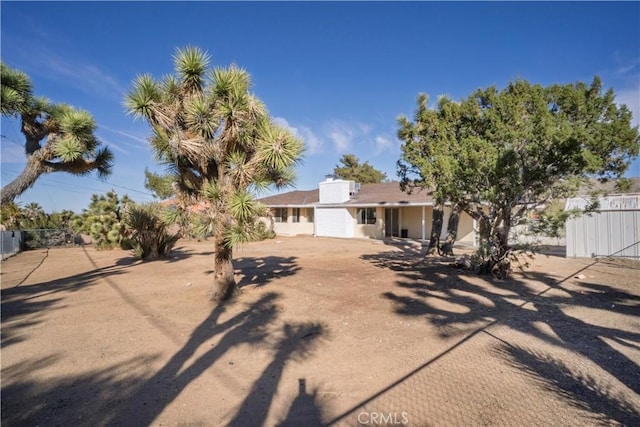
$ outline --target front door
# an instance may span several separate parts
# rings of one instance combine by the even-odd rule
[[[385,208],[385,237],[400,237],[399,226],[399,208]]]

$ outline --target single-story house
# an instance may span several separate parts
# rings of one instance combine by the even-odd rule
[[[432,222],[434,201],[427,191],[416,191],[410,194],[401,191],[398,182],[389,182],[374,184],[360,184],[350,181],[328,177],[320,183],[318,189],[303,191],[293,191],[263,198],[259,200],[272,210],[274,231],[278,234],[287,235],[310,235],[326,237],[359,238],[382,239],[386,237],[399,237],[417,239],[424,241],[429,239]],[[459,216],[458,241],[474,244],[476,236],[473,219],[464,212]],[[442,238],[446,235],[446,225],[451,210],[445,205]]]

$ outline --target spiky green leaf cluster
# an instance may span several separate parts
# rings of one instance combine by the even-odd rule
[[[121,198],[113,190],[101,195],[93,194],[88,208],[83,210],[82,214],[76,216],[73,222],[73,227],[75,231],[89,234],[91,236],[93,245],[99,249],[108,249],[120,247],[126,234],[124,219],[126,211],[135,205],[126,195]]]
[[[27,156],[28,164],[23,174],[2,188],[2,204],[10,201],[34,184],[41,174],[53,172],[66,172],[76,175],[84,175],[96,170],[99,177],[103,178],[111,173],[113,155],[107,147],[103,147],[95,135],[96,125],[91,113],[63,104],[54,104],[45,98],[34,96],[30,80],[26,74],[0,63],[1,71],[2,115],[19,119],[21,123],[21,131],[25,138],[25,152]]]
[[[165,221],[164,209],[161,205],[152,203],[146,205],[134,206],[128,209],[124,217],[124,222],[127,228],[126,234],[135,254],[142,259],[154,260],[169,254],[180,235],[169,231],[169,223]]]
[[[236,66],[210,68],[210,56],[196,46],[177,50],[174,56],[175,73],[158,81],[145,74],[134,81],[132,90],[126,97],[125,104],[130,114],[146,119],[153,131],[150,141],[158,161],[166,165],[176,178],[176,185],[179,195],[205,201],[210,211],[201,217],[199,227],[204,234],[216,233],[232,246],[251,237],[259,209],[250,191],[272,185],[280,187],[291,185],[295,176],[294,169],[303,153],[303,143],[288,131],[275,125],[262,103],[251,92],[251,79],[248,72]]]
[[[33,88],[29,77],[24,73],[18,70],[13,69],[7,66],[3,63],[0,63],[0,79],[2,83],[0,92],[1,106],[1,114],[7,116],[12,116],[16,117],[27,108],[29,101],[32,97]]]

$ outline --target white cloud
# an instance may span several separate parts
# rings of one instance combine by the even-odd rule
[[[273,121],[276,125],[281,126],[288,129],[293,133],[295,134],[298,130],[289,124],[289,122],[283,117],[275,117],[274,116]]]
[[[47,71],[68,83],[89,94],[93,94],[108,95],[121,101],[127,90],[116,79],[92,64],[80,63],[73,63],[55,55],[50,53],[43,53],[41,57],[44,67]]]
[[[299,129],[301,137],[305,143],[306,151],[306,155],[311,155],[321,151],[323,145],[323,141],[308,127],[301,126]]]
[[[148,141],[144,138],[134,135],[130,133],[109,127],[102,124],[98,124],[99,129],[107,131],[111,133],[119,135],[124,136],[138,143],[139,144],[134,144],[139,148],[148,148]]]
[[[340,154],[354,153],[358,151],[366,150],[365,157],[372,154],[377,155],[385,151],[393,150],[394,140],[385,135],[372,135],[373,126],[360,122],[351,123],[341,120],[333,120],[326,125],[323,130],[323,135],[333,144],[333,152]],[[301,126],[294,126],[282,117],[275,117],[274,122],[278,125],[287,128],[295,135],[305,141],[306,151],[306,155],[310,155],[322,151],[324,144],[324,140],[315,133],[309,127]]]
[[[375,154],[379,154],[384,151],[392,148],[393,144],[392,140],[386,137],[379,135],[375,137]]]
[[[350,150],[351,145],[354,135],[352,130],[348,129],[339,129],[335,128],[329,131],[329,138],[334,142],[335,150],[338,154],[343,154]]]
[[[92,63],[88,63],[59,54],[37,42],[21,42],[23,53],[20,68],[31,74],[36,74],[47,78],[76,88],[90,95],[97,95],[121,101],[127,90],[115,77]]]
[[[345,154],[354,150],[353,144],[366,137],[367,137],[371,130],[371,126],[361,123],[349,123],[339,120],[334,120],[327,125],[326,133],[330,140],[333,142],[335,151],[339,154]]]
[[[625,75],[637,69],[640,64],[640,58],[636,58],[636,59],[629,61],[624,65],[621,66],[616,69],[616,73],[618,74]]]
[[[373,128],[369,125],[364,123],[358,123],[357,126],[359,130],[359,133],[365,135],[370,133],[372,129]]]
[[[127,150],[123,148],[109,140],[102,138],[101,141],[102,142],[111,149],[122,153],[128,155],[132,154]]]
[[[306,155],[312,155],[322,150],[323,142],[309,127],[303,126],[293,127],[284,117],[275,117],[273,120],[277,125],[287,129],[295,136],[303,140],[306,149],[305,152]]]

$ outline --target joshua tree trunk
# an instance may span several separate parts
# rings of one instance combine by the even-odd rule
[[[98,168],[100,165],[97,161],[80,159],[76,161],[68,162],[56,162],[51,160],[55,157],[53,150],[56,141],[51,137],[43,148],[36,149],[33,138],[27,138],[27,163],[23,171],[15,179],[0,190],[0,202],[3,204],[13,200],[28,188],[32,186],[41,175],[60,171],[74,174],[81,175]]]
[[[444,242],[441,247],[441,255],[449,255],[453,256],[453,246],[457,238],[457,234],[459,222],[459,218],[461,210],[461,207],[457,204],[452,205],[452,210],[448,220],[447,230],[447,234]]]
[[[214,279],[209,292],[210,299],[217,302],[220,302],[228,299],[232,296],[236,289],[233,264],[232,265],[233,251],[225,244],[224,231],[217,231],[215,239],[214,272]]]
[[[443,206],[440,204],[435,204],[433,210],[433,214],[429,245],[426,256],[430,255],[434,253],[438,250],[439,245],[439,241],[442,230],[443,220]]]
[[[33,185],[40,175],[42,175],[45,171],[42,164],[39,159],[35,158],[34,156],[30,156],[24,169],[15,179],[1,189],[0,202],[4,204],[13,200],[27,189]]]
[[[160,256],[157,236],[150,236],[149,240],[150,252],[147,259],[151,261],[155,260],[159,260]]]

